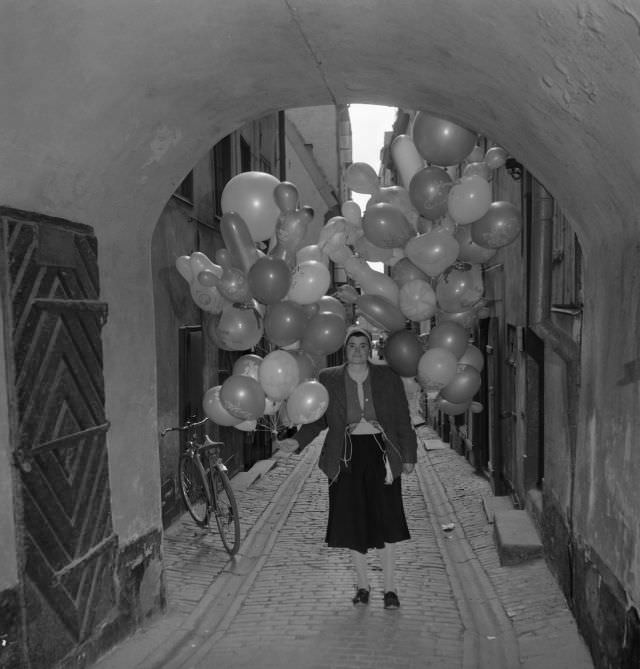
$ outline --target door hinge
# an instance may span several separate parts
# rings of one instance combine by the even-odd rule
[[[32,465],[33,459],[32,455],[20,447],[14,451],[13,456],[14,464],[25,473],[30,473],[32,470]]]

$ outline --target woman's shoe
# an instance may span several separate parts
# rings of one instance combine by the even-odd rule
[[[369,600],[370,592],[370,588],[368,589],[361,588],[357,588],[356,594],[353,598],[352,601],[354,605],[361,604],[368,604]]]
[[[392,591],[384,592],[384,609],[397,609],[400,605],[398,597],[396,593]]]

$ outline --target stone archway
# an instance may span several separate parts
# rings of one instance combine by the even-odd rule
[[[156,449],[152,285],[148,251],[150,235],[164,203],[187,170],[208,147],[246,121],[278,109],[328,103],[367,102],[430,110],[494,138],[525,165],[561,203],[577,230],[585,255],[586,295],[579,442],[583,445],[579,467],[585,480],[593,478],[595,487],[578,490],[581,512],[577,532],[604,516],[593,499],[617,486],[628,508],[640,509],[640,501],[633,477],[638,470],[637,456],[629,454],[629,441],[638,428],[636,385],[640,315],[635,307],[640,294],[637,184],[640,180],[637,69],[638,15],[631,2],[570,4],[564,0],[538,0],[516,5],[510,0],[486,0],[463,4],[416,1],[303,0],[278,3],[255,0],[212,3],[199,0],[170,4],[146,0],[117,6],[74,0],[44,9],[16,1],[0,9],[2,35],[0,137],[0,204],[89,224],[98,236],[103,296],[110,304],[110,320],[104,332],[107,412],[112,424],[109,445],[113,463],[112,477],[128,494],[114,495],[114,527],[124,541],[134,540],[159,521],[157,479],[152,456]],[[610,537],[606,523],[595,547],[615,563],[612,546],[638,547],[638,536]],[[631,462],[616,482],[598,463]],[[625,582],[640,597],[633,565],[620,563]],[[136,370],[136,386],[129,381],[132,368]],[[632,381],[619,383],[626,369]]]

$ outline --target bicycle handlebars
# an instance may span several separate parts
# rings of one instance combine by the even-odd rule
[[[196,422],[192,422],[188,421],[185,425],[181,426],[177,426],[163,429],[160,433],[161,437],[165,436],[168,432],[173,431],[186,431],[197,427],[202,425],[209,420],[206,416],[205,418],[201,420]]]

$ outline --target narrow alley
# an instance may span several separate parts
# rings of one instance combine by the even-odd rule
[[[481,500],[492,495],[488,481],[476,474],[467,461],[431,432],[422,440],[415,472],[403,480],[404,498],[412,539],[398,547],[399,610],[382,609],[381,571],[376,571],[375,554],[369,558],[373,568],[372,597],[368,606],[352,606],[353,577],[347,552],[324,546],[327,501],[325,477],[316,466],[321,437],[300,455],[275,454],[268,470],[245,487],[242,474],[235,481],[242,515],[243,545],[237,558],[229,561],[216,534],[197,529],[187,514],[166,532],[164,543],[168,597],[167,610],[97,662],[93,669],[148,669],[270,667],[394,667],[473,668],[580,669],[594,666],[565,600],[543,558],[512,566],[501,566],[490,523]]]

